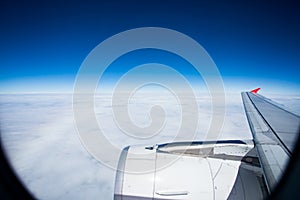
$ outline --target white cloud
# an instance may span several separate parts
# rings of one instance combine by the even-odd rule
[[[115,172],[101,164],[89,154],[80,143],[74,122],[72,108],[72,95],[31,95],[1,95],[0,102],[0,112],[2,133],[1,138],[9,159],[18,175],[29,190],[39,199],[112,199],[113,195]],[[115,145],[122,148],[128,145],[143,143],[147,144],[162,143],[172,141],[180,124],[181,112],[177,101],[161,95],[146,97],[137,96],[129,105],[132,120],[141,126],[151,123],[148,112],[151,105],[160,104],[166,112],[166,121],[164,129],[157,135],[146,140],[135,139],[123,134],[116,126],[112,114],[110,96],[96,97],[96,115],[107,138]],[[226,116],[220,139],[247,139],[251,138],[240,95],[239,94],[226,97]],[[197,137],[200,140],[204,138],[211,119],[210,97],[205,96],[198,99],[200,124]],[[286,101],[280,97],[276,99],[283,103],[299,105],[299,96]]]

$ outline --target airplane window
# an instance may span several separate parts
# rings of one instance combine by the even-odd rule
[[[246,1],[238,2],[184,1],[90,1],[34,1],[24,2],[4,0],[0,2],[0,148],[0,199],[70,199],[74,200],[89,199],[141,200],[150,199],[295,199],[299,197],[300,155],[300,78],[299,58],[300,46],[300,4],[294,1],[276,2]]]

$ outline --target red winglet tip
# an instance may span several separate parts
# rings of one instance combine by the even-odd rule
[[[249,92],[256,93],[262,88],[257,88],[252,90]]]

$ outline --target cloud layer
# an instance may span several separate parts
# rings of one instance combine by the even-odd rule
[[[0,104],[1,129],[2,133],[1,137],[5,150],[12,165],[17,174],[27,188],[39,199],[112,199],[114,186],[115,171],[105,166],[91,156],[81,144],[74,121],[72,107],[72,96],[59,94],[32,94],[30,95],[1,95]],[[136,96],[129,102],[129,113],[132,121],[139,126],[145,126],[150,123],[149,109],[154,105],[162,106],[166,115],[165,125],[159,133],[152,137],[143,140],[126,135],[116,126],[111,107],[111,97],[103,95],[96,97],[95,111],[98,122],[109,141],[120,149],[126,146],[136,144],[151,144],[169,142],[173,140],[181,121],[181,110],[176,99],[165,94],[160,95]],[[220,139],[250,139],[251,135],[244,112],[242,102],[239,94],[226,97],[226,108],[225,119]],[[196,139],[203,140],[211,120],[211,110],[210,99],[207,95],[197,99],[199,115],[199,124]],[[273,97],[275,100],[279,100],[281,104],[294,105],[299,105],[300,99],[298,95],[292,98]],[[299,107],[292,107],[298,113]],[[107,155],[107,159],[117,159]]]

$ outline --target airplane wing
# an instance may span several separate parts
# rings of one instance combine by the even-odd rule
[[[300,123],[300,117],[280,107],[276,103],[256,93],[260,89],[249,92],[243,92],[242,97],[246,114],[253,137],[254,142],[262,168],[264,177],[269,194],[274,190],[285,170],[286,166],[292,155],[298,138]]]
[[[254,91],[242,93],[242,97],[246,113],[250,128],[253,134],[253,141],[228,140],[222,141],[204,141],[176,142],[156,145],[144,146],[130,146],[125,148],[121,153],[116,176],[114,198],[116,200],[159,200],[166,199],[170,200],[185,199],[263,199],[269,194],[278,182],[293,151],[298,134],[298,129],[300,124],[299,117],[279,107],[271,101],[262,96],[257,94],[259,89],[252,90]]]

